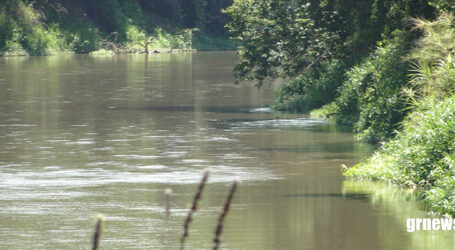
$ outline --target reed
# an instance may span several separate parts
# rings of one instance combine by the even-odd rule
[[[192,221],[192,217],[193,213],[197,210],[197,205],[199,200],[200,200],[202,192],[207,181],[209,173],[207,170],[204,174],[202,179],[199,185],[196,193],[193,199],[193,203],[192,204],[191,209],[188,214],[184,223],[184,232],[180,240],[181,245],[180,249],[183,250],[184,248],[184,243],[189,234],[188,231],[190,222]]]
[[[172,190],[171,188],[167,188],[165,191],[165,199],[166,205],[165,209],[166,213],[166,223],[168,222],[170,215],[170,197],[172,194]]]
[[[169,225],[169,221],[171,213],[170,209],[171,203],[171,198],[172,192],[173,192],[171,188],[166,188],[164,193],[165,195],[165,227],[163,231],[161,233],[162,245],[162,249],[168,249],[167,244],[168,246],[168,237]]]
[[[180,239],[180,249],[183,250],[185,241],[189,234],[189,226],[192,220],[193,214],[197,211],[198,203],[201,198],[203,190],[208,179],[209,173],[210,172],[206,171],[203,176],[199,184],[193,199],[191,207],[184,222],[183,228],[184,230],[183,234]],[[215,231],[215,236],[213,240],[215,244],[213,248],[215,250],[219,249],[220,241],[220,237],[222,233],[224,220],[229,210],[233,197],[238,185],[238,181],[234,181],[234,182],[230,190],[222,211],[218,219],[218,222]],[[95,231],[93,235],[92,250],[96,250],[98,249],[103,226],[104,219],[104,215],[97,215],[95,227]],[[170,197],[173,191],[168,187],[165,192],[166,205],[165,209],[166,223],[166,229],[164,233],[164,237],[165,239],[168,227],[168,221],[170,217]],[[166,245],[166,242],[163,242],[163,245]]]
[[[219,247],[220,241],[220,237],[222,232],[224,220],[229,210],[233,196],[236,190],[238,185],[237,181],[234,181],[234,182],[231,188],[223,209],[223,210],[219,217],[217,226],[215,232],[215,237],[213,241],[215,244],[213,248],[213,250],[217,250]]]
[[[104,218],[102,215],[98,215],[97,217],[97,221],[95,225],[95,231],[93,235],[93,239],[92,250],[97,250],[99,246],[99,240],[101,235],[102,229],[102,225]]]

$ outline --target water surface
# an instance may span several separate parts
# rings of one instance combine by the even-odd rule
[[[233,84],[232,68],[235,62],[234,52],[209,52],[192,54],[129,55],[110,57],[92,57],[85,55],[50,57],[0,58],[0,249],[89,249],[95,213],[103,213],[106,218],[100,249],[177,249],[183,221],[203,171],[210,170],[210,176],[199,207],[190,228],[190,235],[186,244],[189,249],[207,249],[211,247],[217,218],[232,182],[238,180],[240,185],[225,223],[222,239],[223,249],[430,249],[453,248],[452,233],[430,232],[406,233],[405,218],[429,216],[413,202],[391,201],[372,191],[345,184],[340,172],[340,164],[353,165],[369,155],[372,150],[370,146],[355,142],[352,134],[344,132],[328,121],[309,119],[297,114],[275,113],[263,106],[272,102],[275,84],[267,84],[258,90],[253,83]],[[171,217],[166,222],[164,190],[169,187],[174,191],[171,200]]]

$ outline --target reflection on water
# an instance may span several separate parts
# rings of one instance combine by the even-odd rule
[[[208,169],[211,173],[198,211],[195,215],[187,242],[188,248],[210,248],[218,215],[233,179],[241,181],[223,231],[222,247],[226,249],[431,249],[432,241],[441,241],[452,246],[451,236],[434,234],[423,243],[407,232],[400,222],[407,213],[396,214],[396,209],[422,212],[408,203],[397,203],[392,206],[375,198],[371,192],[347,189],[339,169],[340,164],[352,165],[372,152],[370,147],[354,141],[352,134],[344,132],[329,122],[304,118],[297,114],[275,113],[263,106],[271,103],[274,84],[266,84],[261,90],[248,83],[233,86],[232,67],[235,61],[234,53],[224,52],[173,54],[105,57],[75,56],[13,58],[0,58],[0,249],[89,249],[94,213],[105,213],[106,225],[101,244],[102,249],[154,249],[165,246],[171,249],[177,248],[185,214],[203,172]],[[165,223],[164,190],[168,187],[173,189],[170,220]]]
[[[360,200],[367,200],[369,199],[369,195],[364,193],[341,193],[343,194],[337,193],[304,193],[302,194],[287,194],[282,196],[287,197],[294,198],[298,197],[309,198],[324,198],[328,197],[333,198],[347,199]]]
[[[395,186],[390,184],[378,183],[363,181],[354,181],[350,180],[343,183],[343,194],[363,194],[367,193],[370,198],[369,202],[379,209],[383,209],[388,211],[387,215],[379,214],[382,218],[379,225],[386,230],[390,227],[389,223],[393,223],[404,230],[397,235],[406,241],[408,245],[413,246],[413,249],[455,249],[455,243],[453,235],[453,231],[417,231],[410,233],[407,232],[406,218],[441,218],[441,215],[434,214],[423,211],[420,203],[416,202],[416,196],[412,190],[407,190],[399,189]],[[383,241],[390,241],[390,239],[386,239]]]
[[[205,112],[228,113],[244,113],[257,112],[258,109],[247,106],[151,106],[147,107],[130,107],[126,108],[118,107],[111,107],[109,108],[124,109],[130,109],[141,110],[141,109],[154,111],[171,112]]]

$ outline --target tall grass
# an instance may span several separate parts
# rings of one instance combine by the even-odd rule
[[[455,45],[454,41],[455,37],[455,17],[447,13],[442,13],[438,19],[434,21],[427,21],[416,19],[414,21],[416,28],[423,31],[424,37],[418,41],[417,46],[409,57],[414,63],[413,69],[411,73],[411,79],[412,87],[406,90],[409,98],[416,99],[428,97],[441,99],[453,93],[455,86]]]

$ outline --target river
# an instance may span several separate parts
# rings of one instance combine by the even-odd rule
[[[234,84],[232,69],[236,59],[234,52],[201,52],[190,54],[125,55],[110,57],[95,57],[84,55],[0,58],[0,249],[90,249],[96,214],[101,213],[105,218],[100,249],[178,249],[184,220],[203,172],[208,170],[210,175],[192,223],[186,245],[187,249],[207,249],[211,247],[217,220],[232,182],[237,179],[239,186],[224,224],[221,248],[229,249],[454,249],[454,241],[451,232],[406,232],[406,217],[428,217],[413,200],[394,199],[406,195],[392,187],[372,184],[345,182],[340,171],[341,163],[350,166],[372,154],[373,147],[355,141],[353,134],[342,130],[329,121],[304,118],[301,114],[277,113],[263,107],[272,102],[277,83],[267,83],[259,90],[251,83]],[[171,187],[170,217],[166,219],[164,190]]]

